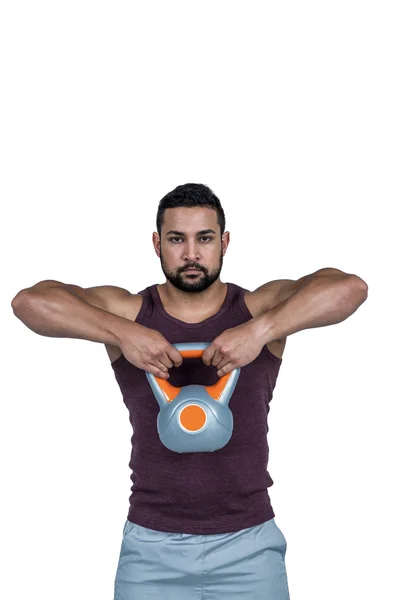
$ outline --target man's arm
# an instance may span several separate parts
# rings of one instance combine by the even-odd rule
[[[30,288],[23,289],[15,296],[11,303],[15,316],[21,320],[28,328],[39,335],[51,337],[84,339],[90,341],[119,346],[123,331],[134,323],[112,313],[112,307],[123,301],[130,294],[126,289],[109,286],[98,286],[94,288],[83,288],[54,280],[46,280],[36,284]]]
[[[313,278],[330,275],[334,278],[340,279],[344,275],[349,276],[351,275],[335,268],[323,268],[304,276],[297,280],[285,279],[273,280],[262,285],[253,291],[245,293],[246,302],[253,316],[257,316],[273,307],[291,296],[301,288],[305,283]],[[353,274],[352,277],[357,278],[366,286],[368,285],[360,278]]]
[[[252,303],[252,295],[249,304],[246,296],[250,312],[255,316],[245,323],[225,331],[214,339],[203,355],[203,361],[218,368],[217,375],[221,377],[236,368],[244,366],[256,358],[264,345],[276,340],[284,341],[285,337],[304,329],[325,326],[340,322],[352,315],[366,299],[368,294],[368,285],[356,275],[345,273],[336,269],[322,269],[314,273],[306,276],[297,281],[283,280],[272,282],[258,289],[257,303]]]
[[[181,364],[182,356],[159,332],[146,327],[131,320],[133,311],[137,314],[139,309],[138,300],[142,301],[141,295],[133,295],[127,290],[113,286],[99,286],[92,288],[85,288],[52,280],[46,280],[20,291],[11,302],[14,313],[29,329],[42,336],[75,338],[117,346],[121,349],[126,359],[138,368],[145,370],[158,377],[165,379],[169,378],[168,369]],[[130,309],[129,318],[116,315],[112,311],[124,314],[123,306],[129,301]]]
[[[304,329],[326,326],[342,322],[355,312],[368,296],[368,286],[360,277],[334,269],[323,269],[290,283],[286,282],[276,289],[275,298],[279,301],[253,319],[254,331],[264,344],[280,339]]]

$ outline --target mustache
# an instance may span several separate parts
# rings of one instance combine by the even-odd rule
[[[195,269],[199,270],[204,271],[204,268],[199,265],[195,265],[197,264],[194,265],[186,266],[183,268],[182,268],[180,272],[183,272],[188,270]]]

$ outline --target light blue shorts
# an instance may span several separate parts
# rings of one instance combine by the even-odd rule
[[[186,534],[157,531],[126,521],[124,528],[120,555],[115,579],[114,600],[232,600],[237,597],[243,600],[290,600],[285,562],[287,543],[274,518],[261,524],[233,532],[218,534]]]

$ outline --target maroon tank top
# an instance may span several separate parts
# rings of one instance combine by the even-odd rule
[[[125,403],[133,430],[130,464],[132,482],[127,519],[144,527],[167,532],[202,534],[213,534],[230,532],[260,524],[274,517],[267,488],[274,484],[267,470],[269,450],[267,441],[269,404],[271,400],[282,360],[271,353],[265,344],[258,358],[241,368],[240,376],[229,403],[234,422],[232,437],[224,447],[214,452],[175,453],[162,444],[157,431],[158,404],[143,370],[134,366],[122,355],[111,364]],[[165,311],[155,284],[138,293],[143,296],[142,306],[136,319],[137,323],[160,332],[171,344],[187,342],[211,342],[224,331],[250,320],[252,316],[244,301],[245,288],[228,282],[226,296],[218,312],[200,323],[186,323],[170,315]],[[205,365],[200,358],[184,358],[180,367],[171,367],[168,381],[175,386],[194,384],[211,385],[218,381],[217,367]]]

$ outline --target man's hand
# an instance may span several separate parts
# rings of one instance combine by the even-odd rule
[[[218,368],[217,376],[221,377],[238,367],[242,367],[253,361],[260,353],[264,344],[257,334],[257,328],[252,325],[250,321],[225,331],[216,338],[213,341],[204,352],[202,358],[203,362],[208,366],[212,365]]]
[[[120,345],[120,348],[126,359],[135,366],[163,379],[167,379],[169,376],[168,370],[174,366],[179,367],[182,362],[182,356],[179,351],[170,344],[161,333],[157,331],[134,322],[128,326],[124,325],[124,330]]]

